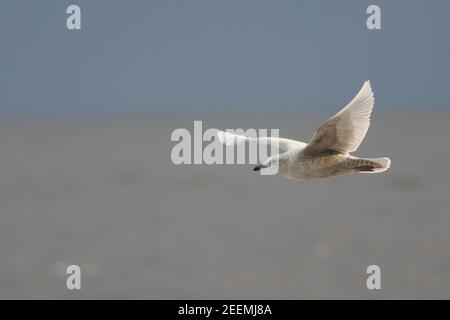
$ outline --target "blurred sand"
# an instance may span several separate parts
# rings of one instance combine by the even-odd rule
[[[323,117],[306,118],[295,114],[284,118],[250,117],[236,121],[236,117],[185,118],[168,121],[165,117],[102,121],[13,121],[0,123],[0,298],[154,298],[287,298],[450,298],[450,116],[387,116],[376,113],[373,125],[356,156],[389,156],[392,160],[392,168],[386,174],[345,176],[329,180],[298,182],[279,177],[263,177],[254,173],[249,165],[218,166],[190,165],[174,166],[170,160],[172,129],[183,127],[193,131],[193,120],[204,120],[203,128],[280,128],[280,136],[308,140]],[[82,271],[82,290],[76,292],[65,289],[65,266],[78,263]],[[374,292],[366,288],[366,267],[371,264],[380,265],[382,274],[382,290]]]

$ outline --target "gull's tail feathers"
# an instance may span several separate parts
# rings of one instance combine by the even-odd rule
[[[385,157],[383,158],[364,158],[352,159],[352,166],[357,172],[362,173],[376,173],[383,172],[390,168],[391,162],[390,158]]]

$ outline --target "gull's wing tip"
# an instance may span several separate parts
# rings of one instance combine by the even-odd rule
[[[370,80],[366,80],[360,90],[356,96],[362,97],[366,97],[371,100],[373,106],[374,100],[374,95],[373,90],[371,85]]]
[[[217,130],[217,136],[219,140],[222,144],[225,144],[226,142],[226,132],[225,132],[221,130]]]
[[[363,85],[363,88],[366,88],[372,91],[372,86],[370,80],[366,80]]]
[[[219,131],[218,129],[216,134],[218,138],[221,143],[227,146],[230,146],[244,142],[247,140],[247,137],[228,132],[220,130]]]

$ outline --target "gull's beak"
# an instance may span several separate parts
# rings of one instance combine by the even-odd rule
[[[254,167],[253,170],[254,171],[259,171],[263,168],[267,168],[269,166],[262,165],[258,165]]]

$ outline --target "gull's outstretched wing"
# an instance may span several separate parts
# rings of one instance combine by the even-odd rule
[[[366,81],[355,97],[340,111],[321,125],[316,131],[312,139],[303,151],[304,155],[314,155],[326,152],[338,152],[344,154],[357,150],[365,136],[370,124],[370,117],[374,103],[374,98],[372,89],[369,81]]]
[[[289,139],[272,137],[261,137],[255,138],[223,131],[217,130],[217,135],[220,141],[224,144],[228,146],[237,145],[247,142],[255,142],[263,144],[266,144],[271,146],[278,147],[280,153],[283,153],[293,148],[300,147],[305,147],[306,145],[305,143],[298,141]]]

